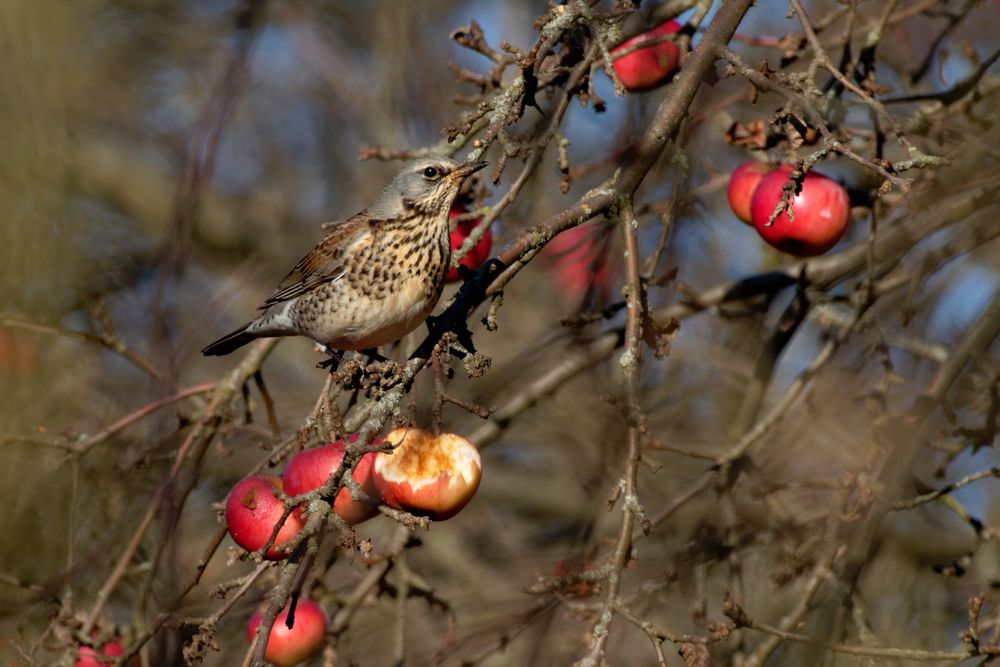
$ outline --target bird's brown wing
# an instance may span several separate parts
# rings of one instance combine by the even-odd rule
[[[275,292],[260,306],[262,310],[281,302],[287,301],[300,296],[325,283],[332,282],[343,276],[346,270],[344,259],[349,247],[359,241],[364,242],[363,236],[371,237],[377,230],[378,222],[359,215],[339,223],[328,225],[331,230],[325,238],[304,257],[300,260],[281,282]]]

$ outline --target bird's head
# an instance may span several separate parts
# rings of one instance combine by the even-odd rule
[[[444,156],[432,156],[414,160],[406,163],[380,195],[368,212],[370,216],[387,218],[397,216],[403,212],[406,207],[404,200],[423,210],[447,212],[458,193],[465,178],[486,166],[487,162],[479,161],[460,163]]]

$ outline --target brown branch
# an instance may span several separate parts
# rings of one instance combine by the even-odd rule
[[[892,510],[896,511],[912,509],[936,500],[960,488],[980,480],[996,477],[1000,477],[1000,466],[996,466],[971,474],[953,482],[948,484],[941,488],[916,497],[909,500],[899,501],[892,506]]]
[[[947,393],[972,358],[985,351],[1000,334],[1000,290],[994,297],[956,346],[925,389],[903,414],[886,421],[883,430],[891,442],[884,452],[874,476],[881,491],[870,505],[864,509],[862,519],[844,527],[844,535],[839,538],[852,545],[841,574],[841,595],[849,594],[870,559],[883,518],[892,510],[901,491],[907,487],[913,464],[924,442],[926,427],[932,416],[945,399]]]
[[[923,263],[931,263],[924,270],[932,270],[945,260],[962,254],[993,237],[989,223],[999,213],[989,205],[996,197],[997,183],[990,181],[953,194],[917,215],[904,215],[890,223],[887,230],[879,236],[871,250],[876,261],[883,262],[909,249],[916,241],[942,228],[976,216],[968,223],[974,231],[972,242],[955,243],[949,252],[931,251]],[[729,304],[747,301],[793,285],[804,269],[815,287],[823,289],[842,281],[865,268],[869,257],[869,243],[863,242],[832,255],[793,262],[771,273],[752,276],[710,287],[685,301],[660,308],[654,312],[656,321],[682,320],[703,311]],[[497,440],[513,419],[581,372],[607,359],[623,342],[623,330],[613,329],[588,342],[584,347],[531,380],[518,383],[523,389],[498,408],[487,422],[474,431],[470,439],[482,448]],[[908,284],[914,279],[909,273],[898,277],[889,277],[875,285],[875,292],[881,294]],[[672,505],[653,521],[658,524],[678,508]],[[708,479],[698,483],[701,490],[709,486]],[[982,230],[976,226],[980,220],[986,225]],[[680,500],[690,499],[685,493]]]
[[[810,608],[822,583],[832,575],[831,569],[835,561],[844,554],[846,548],[842,546],[836,548],[825,558],[816,564],[794,608],[787,613],[779,622],[777,629],[780,633],[787,632],[799,626]],[[747,667],[758,667],[762,666],[785,638],[779,634],[773,634],[758,645],[746,660]]]
[[[813,50],[814,57],[840,84],[853,93],[865,104],[871,108],[882,122],[890,129],[901,145],[912,153],[915,149],[901,130],[897,122],[887,111],[881,103],[858,86],[844,75],[828,56],[799,0],[789,0],[804,30],[808,41]]]
[[[95,446],[106,441],[130,425],[139,421],[160,409],[190,397],[210,392],[215,388],[216,383],[206,383],[181,390],[171,395],[149,403],[118,420],[93,436],[86,437],[66,448],[76,455],[81,455],[87,452]]]
[[[658,108],[654,118],[636,147],[633,159],[622,171],[616,180],[608,182],[585,195],[579,202],[525,233],[498,256],[508,267],[486,290],[486,297],[494,295],[526,264],[528,259],[558,233],[609,211],[621,196],[632,196],[660,156],[668,141],[675,136],[703,80],[713,66],[716,59],[716,49],[730,40],[738,24],[751,4],[751,0],[735,0],[726,4],[715,16],[698,45],[693,51],[671,86],[671,93]]]
[[[934,38],[927,41],[926,55],[921,63],[909,76],[909,84],[916,84],[929,72],[936,55],[944,41],[958,26],[974,6],[982,6],[975,0],[966,0],[961,7],[952,12],[941,12],[947,17],[947,23],[937,34]]]
[[[578,374],[609,357],[621,343],[621,336],[614,334],[606,334],[588,343],[584,349],[563,360],[534,379],[523,389],[514,394],[508,401],[496,409],[487,421],[477,428],[468,438],[481,449],[496,441],[517,416],[529,409]]]
[[[254,381],[260,392],[264,403],[270,427],[275,438],[281,438],[281,433],[276,414],[274,408],[274,404],[263,378],[262,372],[259,369],[253,376]]]
[[[164,606],[165,609],[176,609],[191,590],[200,583],[203,574],[209,562],[228,533],[226,526],[221,526],[209,542],[195,567],[195,572],[187,583],[172,601]],[[124,665],[128,665],[133,657],[137,655],[142,648],[160,628],[175,619],[172,612],[164,612],[159,614],[151,625],[129,647],[125,649],[120,661]]]
[[[619,593],[622,574],[631,554],[633,529],[642,512],[637,489],[637,478],[641,453],[641,435],[645,428],[644,419],[640,403],[642,366],[643,322],[646,316],[640,272],[636,222],[631,199],[625,198],[620,205],[620,226],[622,233],[627,285],[627,313],[624,348],[620,363],[624,376],[626,413],[628,426],[627,445],[620,488],[622,504],[618,535],[610,560],[610,570],[604,583],[604,599],[592,630],[589,650],[585,658],[577,663],[581,667],[596,667],[604,662],[604,648],[614,615],[614,606]]]
[[[759,89],[780,94],[802,111],[824,138],[824,145],[820,151],[804,160],[804,167],[809,168],[828,152],[836,152],[878,174],[903,192],[908,192],[910,188],[909,181],[889,172],[884,166],[872,160],[867,159],[853,151],[838,138],[828,126],[824,118],[807,98],[757,71],[744,62],[740,56],[723,44],[719,49],[719,53],[740,75],[745,77]],[[784,195],[782,201],[771,218],[772,223],[788,203],[788,198]],[[922,166],[923,163],[915,163],[914,166]],[[894,166],[895,171],[903,168]]]
[[[224,130],[242,90],[248,60],[258,32],[264,21],[265,0],[244,0],[237,9],[235,23],[237,42],[201,114],[189,148],[189,155],[175,195],[172,232],[163,250],[163,265],[152,301],[154,311],[160,311],[164,291],[176,272],[180,270],[191,227],[196,220],[202,192],[212,177],[218,146]]]
[[[205,454],[221,420],[221,411],[228,402],[257,370],[277,343],[277,339],[267,339],[256,342],[234,370],[224,379],[218,382],[210,402],[203,411],[179,447],[166,480],[157,488],[132,536],[100,590],[96,600],[84,622],[81,634],[86,637],[92,629],[105,605],[125,574],[160,506],[164,496],[174,484],[186,460],[190,456],[192,465],[196,467]]]
[[[457,267],[461,259],[480,241],[492,224],[515,199],[541,162],[547,147],[555,137],[574,93],[588,73],[592,62],[597,56],[597,50],[592,48],[588,54],[573,70],[567,80],[561,96],[550,113],[551,119],[546,129],[536,141],[521,171],[508,190],[498,202],[490,208],[482,221],[453,253],[452,266]]]
[[[830,360],[834,352],[857,325],[862,311],[858,310],[839,335],[829,339],[810,364],[796,378],[772,408],[738,442],[717,458],[718,466],[725,467],[733,463],[774,427],[801,396],[808,383]],[[674,501],[651,519],[652,527],[660,525],[682,506],[705,490],[712,487],[717,472],[714,468],[703,473],[699,479],[678,495]],[[840,261],[830,261],[842,269],[846,268],[843,259],[849,254],[853,254],[852,271],[860,271],[864,265],[864,255],[867,251],[867,242],[862,242],[843,252]],[[884,258],[887,252],[901,242],[901,238],[890,238],[893,233],[900,230],[901,225],[892,228],[876,242],[876,256]],[[667,307],[664,312],[680,319],[688,314],[677,307]],[[954,222],[972,214],[975,207],[952,212],[958,214],[950,222]],[[939,218],[928,217],[921,223],[935,226],[942,222]],[[828,274],[822,282],[839,280]],[[889,285],[894,288],[900,285]]]
[[[953,350],[949,358],[939,369],[924,395],[936,403],[940,403],[944,401],[949,390],[969,362],[976,356],[984,352],[1000,334],[1000,290],[998,290],[972,327]]]
[[[163,375],[144,358],[129,348],[119,338],[103,334],[95,334],[87,332],[69,330],[54,326],[33,322],[13,314],[0,314],[0,326],[75,340],[105,348],[118,354],[157,381],[163,382]]]
[[[284,565],[273,588],[270,593],[254,638],[240,667],[262,667],[267,664],[264,658],[268,638],[277,616],[280,611],[288,602],[292,587],[298,573],[300,562],[296,557],[288,560]]]
[[[744,627],[767,633],[781,640],[809,644],[832,652],[863,657],[919,661],[923,662],[962,661],[975,656],[975,653],[968,651],[939,651],[890,647],[871,647],[832,643],[816,639],[807,635],[792,632],[754,621],[750,620]]]
[[[342,633],[346,629],[364,601],[375,588],[390,569],[394,556],[402,552],[410,538],[411,530],[404,526],[400,525],[396,529],[379,563],[371,568],[362,580],[347,597],[340,609],[333,618],[330,625],[330,632],[335,635]]]

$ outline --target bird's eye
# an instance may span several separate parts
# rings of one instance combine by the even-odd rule
[[[441,174],[439,169],[430,165],[423,170],[423,176],[428,179],[432,180],[438,178]]]

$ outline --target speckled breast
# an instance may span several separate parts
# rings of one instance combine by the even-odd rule
[[[450,260],[447,222],[443,225],[427,225],[414,229],[399,228],[386,230],[377,243],[355,255],[358,263],[338,286],[344,291],[337,300],[343,305],[338,316],[325,323],[317,322],[312,336],[336,349],[355,350],[374,348],[398,340],[418,327],[432,311],[440,297]]]

